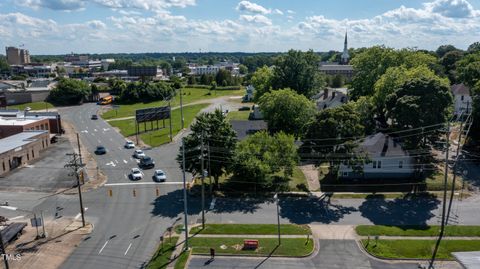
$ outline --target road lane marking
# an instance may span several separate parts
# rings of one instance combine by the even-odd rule
[[[180,185],[184,183],[182,182],[131,182],[129,183],[108,183],[104,185],[107,186],[122,186],[139,185]]]
[[[88,133],[88,130],[82,130],[81,133]]]
[[[104,133],[105,132],[110,130],[110,128],[103,128]]]
[[[217,198],[213,198],[210,205],[210,210],[213,210],[215,205],[216,199]]]
[[[123,161],[126,165],[128,162],[129,161],[123,160]]]
[[[101,249],[100,248],[99,254],[101,254],[101,253],[109,242],[109,240],[107,240]]]
[[[8,206],[0,206],[0,208],[3,208],[9,210],[13,210],[14,211],[18,209],[16,207]]]
[[[108,166],[116,167],[114,166],[116,166],[114,162],[112,161],[108,163],[105,164]]]
[[[9,220],[15,220],[20,219],[25,217],[23,216],[16,216],[18,217],[9,218]]]
[[[124,256],[126,256],[128,252],[132,245],[132,243],[130,243],[127,249],[124,254]]]
[[[97,129],[94,129],[94,132],[97,132]]]
[[[120,162],[117,160],[114,161],[118,164]]]
[[[75,217],[74,219],[77,220],[81,217],[81,213],[78,213]],[[85,213],[88,209],[88,207],[85,207],[84,210]]]

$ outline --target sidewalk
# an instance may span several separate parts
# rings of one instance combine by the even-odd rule
[[[437,240],[439,236],[378,236],[379,241],[380,240]],[[480,237],[474,237],[460,236],[456,237],[454,236],[445,236],[441,238],[443,239],[441,240],[480,240]],[[359,239],[366,239],[370,238],[370,240],[375,240],[375,236],[369,236],[371,237],[365,236],[359,236]]]

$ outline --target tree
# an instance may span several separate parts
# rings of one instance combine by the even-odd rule
[[[480,52],[475,54],[471,54],[467,55],[457,62],[457,70],[460,81],[471,87],[473,87],[480,78]]]
[[[472,100],[472,105],[473,109],[472,113],[473,121],[470,132],[469,133],[469,137],[473,138],[473,140],[478,143],[480,139],[480,81],[479,81],[471,88]]]
[[[452,83],[456,83],[457,81],[457,76],[456,63],[460,60],[461,60],[464,54],[462,51],[458,50],[448,51],[440,60],[440,63],[443,67],[447,76]]]
[[[425,146],[428,141],[432,142],[439,137],[439,124],[445,123],[450,113],[452,103],[453,103],[448,80],[436,77],[419,77],[406,82],[399,88],[387,97],[386,105],[387,115],[392,121],[394,129],[405,131],[411,129],[425,128],[421,134],[409,136],[406,140],[408,146],[413,149],[421,146]],[[409,135],[406,131],[403,135]],[[418,133],[418,130],[411,132]]]
[[[186,171],[196,175],[201,173],[201,166],[200,157],[202,153],[201,148],[202,138],[204,143],[204,149],[203,154],[206,161],[209,147],[212,160],[209,168],[207,164],[203,167],[209,170],[215,181],[215,185],[218,185],[218,178],[222,175],[232,162],[234,151],[236,144],[236,134],[226,117],[221,110],[218,109],[211,113],[203,113],[197,116],[195,121],[191,126],[191,133],[185,137],[185,149]],[[182,168],[182,150],[181,148],[176,160]]]
[[[146,103],[155,101],[160,100],[165,100],[169,97],[174,95],[175,91],[173,87],[176,84],[170,85],[164,82],[133,82],[121,87],[124,87],[120,94],[120,102],[125,103],[133,103],[141,101]]]
[[[458,51],[458,50],[455,46],[451,45],[442,45],[437,48],[436,53],[439,58],[441,58],[448,53],[452,51]]]
[[[216,75],[215,78],[217,85],[225,86],[229,86],[232,85],[232,80],[233,82],[232,76],[230,71],[225,69],[220,69]]]
[[[237,67],[239,67],[239,73],[243,75],[247,74],[248,73],[248,69],[245,65],[241,64]]]
[[[348,103],[338,107],[322,110],[316,115],[314,120],[309,126],[302,145],[301,152],[305,155],[301,156],[309,160],[314,161],[318,164],[325,161],[331,161],[332,164],[338,165],[340,161],[345,161],[349,159],[355,159],[354,155],[351,154],[356,145],[355,141],[364,136],[365,132],[365,128],[362,124],[362,119],[354,103]]]
[[[237,182],[254,183],[254,188],[257,189],[256,187],[268,189],[274,187],[275,174],[279,172],[283,172],[284,182],[288,182],[288,177],[292,175],[294,167],[298,161],[297,149],[294,142],[294,137],[281,132],[271,136],[266,131],[261,131],[249,136],[244,140],[238,143],[230,170],[233,174],[232,181]]]
[[[84,81],[77,80],[73,79],[61,78],[55,88],[51,90],[48,97],[48,101],[60,105],[75,105],[81,103],[83,99],[91,94],[91,89],[89,85]]]
[[[5,57],[1,56],[0,57],[0,73],[7,72],[11,71],[10,70],[10,66],[7,62]]]
[[[271,132],[277,132],[282,131],[286,133],[295,135],[297,137],[302,136],[308,123],[313,119],[316,109],[314,103],[302,95],[290,89],[281,89],[283,90],[278,90],[267,93],[262,96],[259,101],[259,105],[264,117],[268,123],[268,127]]]
[[[331,80],[330,86],[333,88],[339,88],[343,86],[345,82],[344,79],[345,78],[341,75],[336,75],[332,77]]]
[[[364,132],[368,135],[373,134],[376,128],[376,123],[375,116],[376,108],[372,98],[363,96],[356,100],[358,101],[352,102],[355,112],[359,115],[361,124],[364,128]]]
[[[475,53],[480,52],[480,42],[475,42],[470,45],[469,46],[467,50],[470,53]]]
[[[262,95],[268,92],[270,92],[272,85],[273,72],[272,68],[266,67],[268,66],[263,66],[255,71],[252,76],[251,81],[252,84],[255,89],[254,100],[255,102],[259,102],[258,101]]]
[[[302,94],[309,98],[319,92],[325,85],[325,80],[323,75],[319,71],[318,65],[320,61],[319,56],[311,50],[305,52],[294,50],[290,50],[288,53],[281,56],[275,61],[275,66],[272,81],[272,86],[274,90],[285,88],[289,88],[300,94]]]

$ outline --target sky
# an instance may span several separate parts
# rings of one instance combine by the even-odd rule
[[[278,52],[293,49],[322,51],[343,50],[344,31],[348,31],[349,47],[354,48],[382,45],[397,48],[405,47],[435,50],[440,44],[451,44],[464,50],[472,43],[480,40],[480,0],[288,0],[100,0],[0,0],[0,46],[22,46],[30,50],[31,54],[100,53],[179,52]]]

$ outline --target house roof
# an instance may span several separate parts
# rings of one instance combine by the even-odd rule
[[[387,157],[396,157],[409,156],[408,151],[404,150],[400,142],[395,138],[383,133],[376,133],[365,138],[359,145],[359,149],[367,153],[372,157],[376,156]]]
[[[253,133],[257,131],[266,130],[268,126],[266,121],[260,120],[231,120],[230,122],[233,128],[237,134],[237,139],[241,140],[245,139],[248,135]]]
[[[36,136],[43,134],[48,133],[47,131],[28,131],[9,136],[5,138],[1,139],[0,140],[0,154],[4,153],[6,152],[28,144],[34,141],[36,141]]]
[[[462,83],[460,84],[456,84],[451,86],[452,93],[455,95],[470,95],[470,92],[468,87]]]

